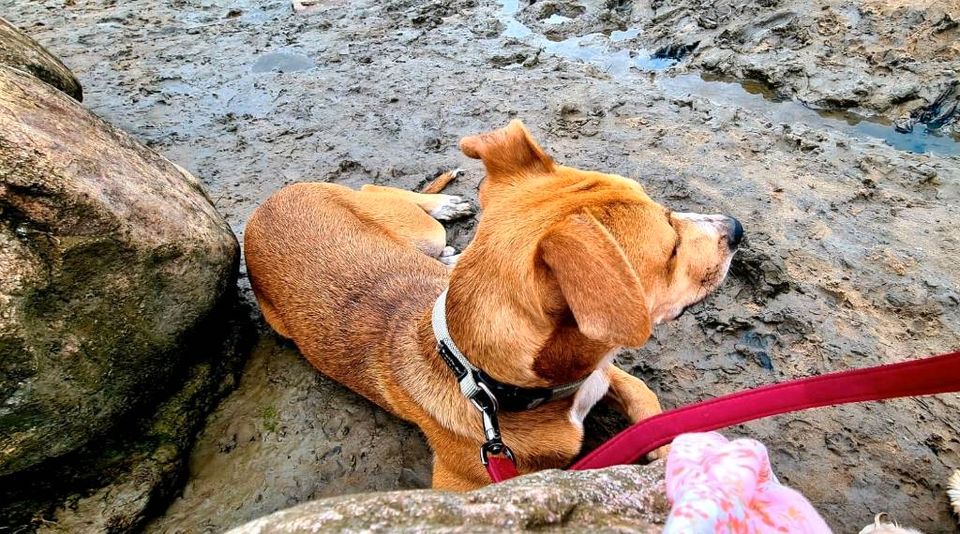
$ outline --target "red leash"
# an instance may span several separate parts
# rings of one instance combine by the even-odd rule
[[[706,432],[770,416],[818,407],[912,396],[919,396],[960,391],[960,351],[933,357],[861,369],[837,372],[760,387],[700,402],[660,414],[639,422],[614,437],[572,466],[571,470],[588,470],[635,462],[660,446],[668,444],[680,434],[691,432]],[[495,482],[512,478],[517,472],[511,461],[489,463],[488,471]]]
[[[487,460],[486,469],[492,481],[496,483],[511,479],[518,476],[518,472],[515,463],[508,458],[500,456],[490,456]]]

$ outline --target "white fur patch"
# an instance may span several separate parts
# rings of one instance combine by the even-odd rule
[[[956,470],[950,478],[948,482],[948,495],[952,506],[955,513],[960,517],[960,470]]]
[[[606,367],[609,362],[605,360],[603,365],[592,372],[581,386],[575,395],[573,404],[570,411],[570,419],[573,424],[582,428],[584,419],[594,405],[602,399],[607,392],[610,384],[606,372]]]
[[[902,527],[895,522],[889,521],[886,513],[880,513],[875,516],[875,520],[874,524],[869,525],[863,528],[859,534],[924,534],[916,529]]]
[[[459,254],[453,254],[455,255],[442,256],[437,259],[442,263],[450,267],[455,266],[461,255]]]
[[[475,211],[472,204],[458,196],[448,195],[438,195],[437,196],[441,201],[432,209],[428,212],[431,216],[440,221],[450,221],[466,217],[473,214]]]
[[[695,213],[674,212],[673,216],[678,219],[689,221],[697,225],[701,231],[707,234],[719,237],[722,227],[730,221],[728,217],[721,215],[710,215]]]

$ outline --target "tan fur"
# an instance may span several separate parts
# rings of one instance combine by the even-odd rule
[[[559,166],[535,143],[521,123],[514,121],[506,128],[460,141],[464,154],[482,159],[488,173],[479,190],[484,213],[473,241],[464,251],[452,271],[436,259],[445,245],[444,227],[430,216],[457,198],[436,193],[454,176],[441,176],[421,194],[371,185],[356,191],[333,184],[296,184],[281,189],[254,212],[245,232],[245,254],[252,286],[268,323],[281,335],[292,339],[315,368],[423,430],[435,454],[433,486],[464,491],[489,483],[477,454],[483,438],[479,418],[438,355],[429,316],[436,297],[448,286],[447,316],[450,335],[473,363],[501,381],[521,386],[549,386],[580,379],[603,367],[607,375],[592,381],[597,388],[609,383],[607,398],[633,421],[661,412],[656,396],[640,380],[610,365],[609,355],[620,346],[641,346],[656,323],[670,319],[717,287],[733,253],[716,237],[653,202],[636,182],[617,176]],[[516,454],[520,473],[566,466],[581,449],[582,428],[572,415],[573,397],[523,412],[500,414],[504,440]]]
[[[421,193],[426,194],[435,194],[439,193],[463,171],[461,169],[457,169],[449,172],[445,172],[440,175],[431,182],[422,188]]]

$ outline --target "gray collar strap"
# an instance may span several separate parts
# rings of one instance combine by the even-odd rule
[[[579,389],[585,379],[551,388],[532,388],[515,386],[498,381],[472,364],[459,349],[453,341],[447,328],[445,301],[447,294],[446,288],[438,298],[433,308],[432,319],[433,330],[438,343],[438,351],[442,359],[455,375],[463,395],[472,401],[481,396],[489,397],[497,409],[503,411],[520,411],[532,409],[546,402],[571,396]]]

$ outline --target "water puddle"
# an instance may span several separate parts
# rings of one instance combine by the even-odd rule
[[[691,95],[706,98],[722,107],[735,107],[765,110],[774,124],[800,124],[805,126],[838,131],[852,137],[868,137],[881,140],[896,149],[914,153],[935,153],[943,155],[960,155],[960,139],[924,129],[920,124],[910,133],[898,133],[889,122],[879,118],[870,118],[846,111],[816,110],[795,101],[780,98],[765,85],[751,81],[734,81],[697,74],[686,74],[676,76],[659,78],[656,83],[667,94],[675,97]]]
[[[543,35],[535,32],[516,18],[519,7],[519,0],[500,0],[501,8],[497,18],[504,26],[503,36],[513,38],[543,49],[547,53],[592,64],[609,73],[616,75],[626,75],[634,68],[642,71],[661,70],[675,64],[673,60],[653,59],[649,51],[639,50],[617,49],[610,44],[628,40],[640,34],[640,29],[630,29],[623,31],[613,31],[610,35],[595,33],[554,41]],[[542,22],[550,24],[558,24],[572,19],[554,14]]]
[[[252,67],[252,72],[256,73],[271,72],[279,72],[283,73],[299,71],[311,69],[315,67],[314,61],[302,54],[283,52],[274,52],[260,56],[256,61]]]
[[[931,153],[949,156],[955,156],[960,155],[960,135],[946,135],[939,131],[925,129],[907,133],[901,133],[894,131],[890,126],[884,127],[870,121],[864,121],[855,129],[859,132],[871,137],[883,139],[889,145],[900,150],[916,153]]]
[[[558,14],[554,14],[549,17],[543,20],[544,23],[553,25],[560,24],[570,21],[574,19]]]
[[[737,107],[760,110],[768,114],[773,122],[839,131],[851,137],[878,139],[899,150],[915,153],[933,153],[949,156],[960,155],[960,135],[946,135],[919,125],[910,133],[898,133],[892,125],[882,119],[862,116],[851,112],[816,110],[797,102],[780,98],[771,90],[755,82],[726,80],[693,74],[673,76],[664,75],[656,77],[656,83],[664,93],[675,97],[690,96],[705,98],[722,107]],[[536,32],[518,20],[519,0],[498,0],[501,7],[496,17],[504,26],[502,36],[516,39],[540,48],[546,53],[591,64],[615,77],[623,77],[667,69],[678,62],[674,59],[653,57],[652,51],[636,48],[623,48],[617,45],[641,34],[641,29],[628,29],[607,34],[595,33],[554,41]],[[542,22],[552,25],[566,22],[568,18],[554,15]]]
[[[229,3],[229,7],[219,6],[209,2],[206,4],[211,4],[195,10],[179,10],[176,23],[165,27],[180,31],[195,31],[214,26],[228,26],[238,23],[260,25],[281,16],[281,12],[272,6],[260,6],[261,2],[257,2],[253,0],[234,0]]]
[[[628,40],[638,36],[642,32],[637,28],[620,31],[621,30],[617,30],[613,31],[609,36],[610,42],[620,42]]]

